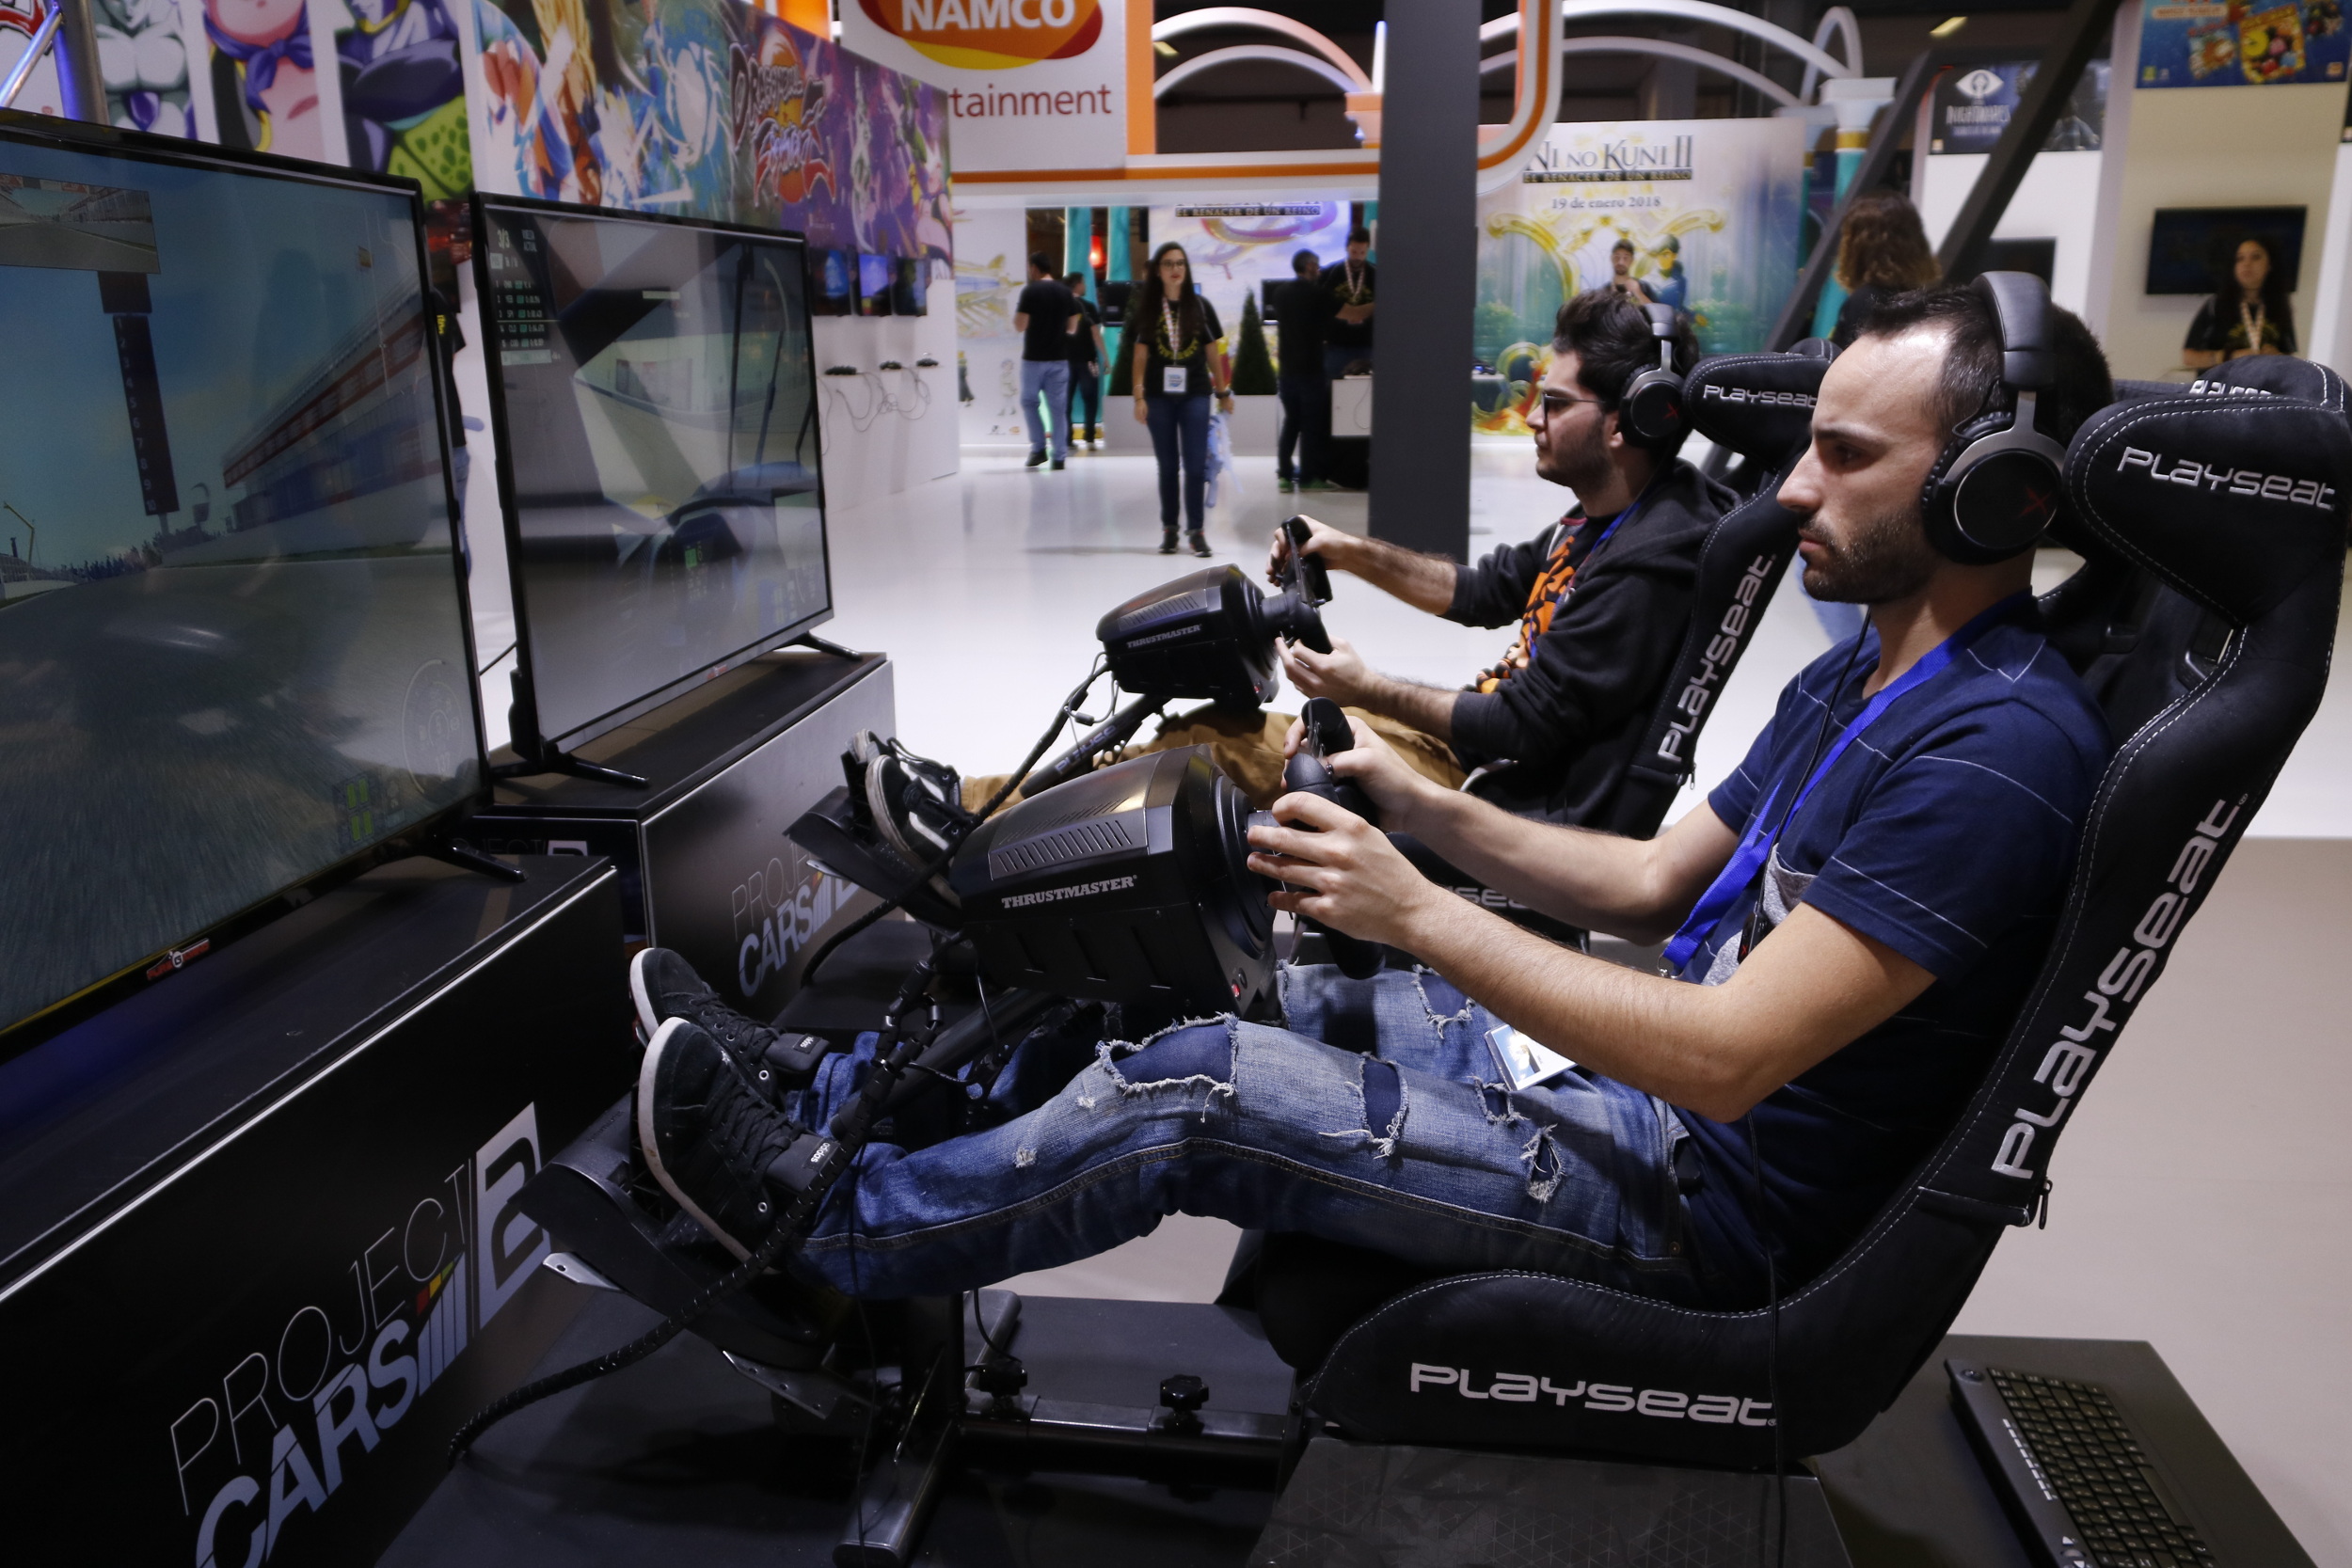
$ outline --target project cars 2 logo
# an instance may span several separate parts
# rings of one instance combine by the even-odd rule
[[[1085,55],[1099,40],[1103,31],[1102,0],[859,0],[860,8],[874,24],[900,39],[924,56],[966,71],[1011,69],[1051,59],[1070,59]]]

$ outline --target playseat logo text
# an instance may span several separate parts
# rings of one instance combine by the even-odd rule
[[[1701,389],[1702,403],[1712,400],[1735,404],[1811,409],[1817,405],[1816,396],[1800,392],[1717,386],[1709,383]]]
[[[2039,1174],[2026,1164],[2039,1131],[2058,1125],[2108,1043],[2096,1037],[2119,1031],[2160,961],[2159,954],[2185,923],[2202,877],[2245,801],[2234,804],[2217,800],[2178,854],[2162,891],[2156,895],[2132,930],[2132,941],[2117,951],[2082,999],[2090,1009],[2078,1025],[2062,1027],[2035,1072],[2035,1083],[2046,1085],[2054,1099],[2046,1112],[2018,1106],[1990,1168],[2004,1176],[2033,1181]]]
[[[1688,746],[1728,667],[1736,658],[1743,637],[1756,617],[1755,604],[1778,563],[1773,554],[1759,555],[1750,563],[1703,655],[1701,669],[1686,685],[1674,708],[1684,717],[1673,721],[1656,750],[1657,758],[1681,768],[1690,765]]]
[[[1136,884],[1136,878],[1131,875],[1096,880],[1066,887],[1009,895],[1001,899],[1000,908],[1009,910],[1131,889]]]
[[[2331,507],[2336,489],[2317,480],[2265,473],[2252,469],[2227,468],[2191,459],[2172,459],[2169,455],[2126,446],[2118,466],[2118,472],[2137,467],[2146,469],[2149,477],[2157,482],[2217,491],[2226,485],[2228,494],[2284,501],[2325,509]]]
[[[1546,1398],[1564,1409],[1571,1400],[1580,1401],[1582,1409],[1598,1413],[1629,1413],[1661,1419],[1689,1419],[1708,1423],[1767,1427],[1774,1424],[1770,1402],[1728,1395],[1693,1395],[1677,1390],[1636,1389],[1629,1386],[1578,1381],[1565,1386],[1554,1386],[1547,1376],[1511,1372],[1495,1372],[1485,1389],[1476,1388],[1471,1370],[1415,1362],[1409,1365],[1409,1391],[1418,1395],[1425,1387],[1450,1387],[1462,1398],[1533,1404]]]

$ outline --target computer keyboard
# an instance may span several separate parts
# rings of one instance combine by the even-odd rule
[[[2032,1546],[2055,1568],[2211,1568],[2216,1560],[2122,1420],[2108,1393],[2099,1386],[1947,1359],[1956,1405]]]

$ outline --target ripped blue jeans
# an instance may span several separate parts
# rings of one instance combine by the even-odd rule
[[[1497,1022],[1433,973],[1386,970],[1360,983],[1323,966],[1282,973],[1285,1029],[1225,1019],[1176,1026],[1143,1042],[1104,1041],[1077,1074],[1008,1124],[916,1149],[870,1145],[831,1198],[798,1266],[836,1288],[877,1299],[953,1291],[1073,1261],[1148,1233],[1173,1212],[1218,1217],[1248,1227],[1311,1233],[1447,1270],[1521,1268],[1577,1275],[1646,1295],[1697,1299],[1672,1154],[1683,1128],[1664,1103],[1615,1082],[1579,1073],[1516,1094],[1502,1088],[1485,1037]],[[807,1121],[827,1110],[821,1083],[799,1109]]]

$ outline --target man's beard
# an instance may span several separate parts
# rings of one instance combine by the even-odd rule
[[[1605,441],[1605,421],[1596,420],[1590,438],[1571,448],[1555,438],[1548,455],[1539,455],[1538,477],[1576,491],[1581,501],[1587,489],[1605,488],[1612,474]]]
[[[1826,553],[1805,563],[1803,576],[1804,591],[1820,601],[1876,605],[1902,599],[1924,589],[1940,559],[1926,538],[1916,503],[1899,512],[1881,514],[1851,529],[1842,545],[1814,537]]]

